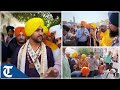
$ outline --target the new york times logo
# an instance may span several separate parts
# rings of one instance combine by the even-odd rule
[[[8,78],[11,78],[13,76],[10,74],[10,70],[14,67],[12,66],[5,66],[3,67],[4,71],[3,69],[3,75]]]

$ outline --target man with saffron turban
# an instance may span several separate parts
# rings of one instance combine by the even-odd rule
[[[27,37],[25,32],[24,27],[16,27],[14,33],[15,33],[15,37],[9,42],[7,50],[9,54],[8,53],[7,58],[10,58],[7,60],[11,59],[11,58],[17,47],[21,47],[26,41]],[[11,63],[11,60],[10,61]]]
[[[77,77],[75,78],[82,77],[88,77],[90,73],[90,68],[88,67],[83,67],[82,66],[81,71],[74,71],[71,75],[72,78],[74,78]]]
[[[87,44],[89,33],[88,29],[86,29],[86,25],[85,21],[81,21],[81,28],[77,29],[76,36],[78,44],[77,46],[87,46]]]

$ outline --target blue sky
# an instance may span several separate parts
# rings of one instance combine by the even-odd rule
[[[84,20],[85,21],[88,23],[90,23],[95,22],[95,23],[100,21],[103,20],[108,19],[108,11],[62,11],[62,21],[68,21],[72,20],[73,22],[73,15],[75,18],[75,22],[78,23],[79,23]]]

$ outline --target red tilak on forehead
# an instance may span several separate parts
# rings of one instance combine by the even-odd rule
[[[21,28],[20,31],[21,32],[22,32]]]

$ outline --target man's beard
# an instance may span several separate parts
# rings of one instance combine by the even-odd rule
[[[93,56],[90,56],[90,58],[93,58]]]
[[[14,35],[10,35],[10,38],[14,37],[12,36]]]
[[[36,38],[33,38],[34,42],[39,43],[41,43],[43,40],[43,36],[41,35]]]
[[[61,48],[61,44],[62,43],[58,44],[58,47]]]
[[[55,36],[53,39],[52,37],[52,42],[55,43],[56,43]]]
[[[17,42],[22,45],[23,44],[26,42]]]
[[[101,29],[102,32],[105,32],[107,30]]]
[[[119,33],[118,30],[114,31],[110,30],[110,35],[109,33],[110,37],[113,37],[118,36]]]
[[[81,28],[84,28],[84,26],[81,26]]]

